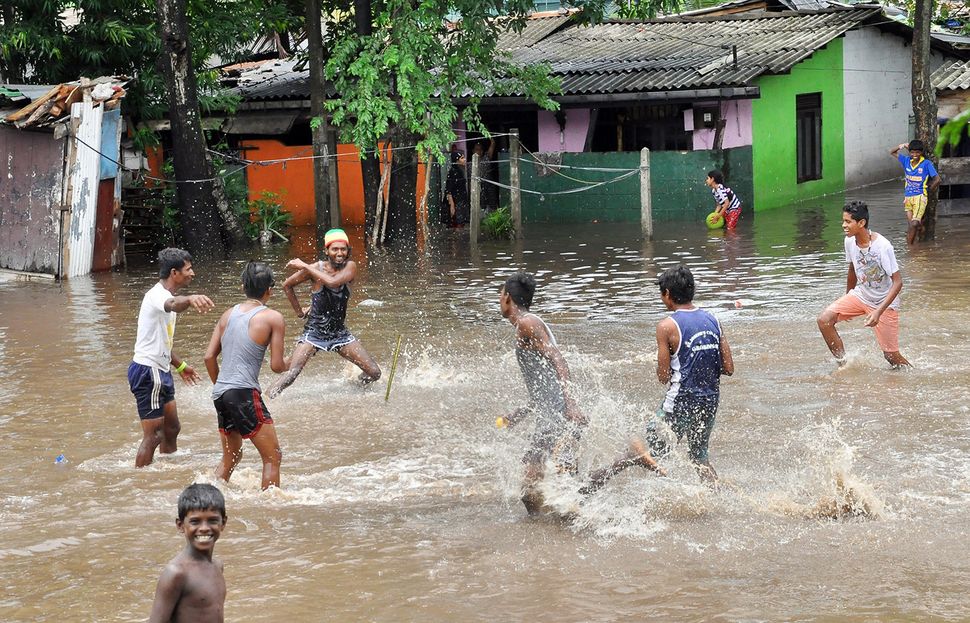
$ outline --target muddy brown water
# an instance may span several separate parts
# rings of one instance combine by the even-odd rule
[[[284,452],[282,490],[260,493],[258,456],[248,444],[240,468],[224,489],[230,520],[215,553],[226,562],[227,620],[246,621],[961,621],[970,620],[970,309],[970,219],[942,219],[937,241],[907,250],[897,183],[848,193],[871,202],[874,228],[895,243],[904,278],[900,347],[916,369],[892,373],[860,321],[844,326],[850,364],[837,372],[814,324],[817,313],[844,290],[840,196],[743,219],[736,236],[708,232],[700,223],[658,224],[654,241],[642,242],[631,225],[531,226],[522,243],[486,243],[472,254],[458,236],[439,236],[428,255],[363,254],[347,323],[386,370],[377,386],[362,390],[353,382],[354,370],[334,355],[319,354],[292,387],[270,404]],[[140,432],[125,378],[142,294],[155,282],[151,265],[134,263],[126,270],[56,284],[0,282],[0,437],[3,441],[0,518],[0,619],[6,621],[134,621],[147,619],[159,570],[184,545],[173,524],[178,492],[191,481],[209,481],[220,450],[208,383],[176,389],[182,426],[178,453],[139,471],[132,466]],[[662,480],[631,470],[579,507],[569,478],[550,479],[547,492],[553,506],[579,512],[573,524],[527,520],[516,495],[529,424],[510,431],[495,430],[494,418],[523,402],[523,387],[512,353],[511,327],[498,315],[497,288],[512,269],[530,269],[541,281],[533,309],[553,326],[577,381],[579,402],[592,421],[582,447],[582,472],[604,462],[658,405],[663,391],[654,378],[654,325],[664,314],[652,279],[660,270],[678,262],[690,266],[698,281],[697,303],[718,313],[733,347],[738,373],[725,381],[710,456],[727,485],[717,494],[700,485],[680,447],[667,464],[672,477]],[[198,262],[192,292],[207,293],[222,309],[239,300],[238,272],[252,251],[222,263]],[[175,350],[198,367],[216,315],[188,313],[179,316]],[[304,231],[287,247],[261,253],[280,273],[291,252],[310,259],[314,247]],[[863,517],[819,518],[818,507],[840,496],[840,481]],[[404,343],[389,402],[384,402],[386,376],[398,334]],[[287,312],[290,334],[300,327],[280,294],[270,304]],[[276,376],[263,366],[264,388]]]

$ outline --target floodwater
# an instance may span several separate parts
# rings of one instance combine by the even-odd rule
[[[385,369],[384,379],[366,390],[353,383],[355,371],[333,354],[319,354],[284,396],[269,402],[284,452],[282,490],[259,492],[259,457],[248,443],[240,468],[224,489],[230,519],[215,553],[225,561],[228,621],[967,621],[970,615],[970,219],[941,219],[937,241],[906,250],[898,183],[744,218],[736,236],[708,232],[701,223],[659,224],[653,242],[642,242],[631,225],[533,226],[522,243],[484,244],[472,254],[460,239],[444,233],[425,256],[373,254],[362,261],[347,322]],[[184,544],[174,525],[177,494],[191,481],[211,481],[220,448],[208,382],[176,388],[182,428],[178,451],[139,471],[132,467],[141,432],[126,382],[140,298],[155,280],[152,266],[132,264],[127,270],[62,283],[0,283],[0,429],[3,463],[0,497],[0,618],[4,621],[134,621],[147,619],[159,571]],[[535,272],[541,282],[533,309],[553,326],[576,380],[579,403],[592,420],[580,454],[582,473],[609,460],[660,402],[663,390],[655,380],[655,324],[664,314],[653,279],[661,269],[681,262],[691,267],[699,283],[697,303],[718,313],[734,351],[737,373],[725,381],[710,456],[726,484],[718,493],[701,486],[680,446],[667,463],[667,480],[630,469],[581,506],[574,494],[578,481],[550,478],[547,494],[553,507],[578,513],[574,523],[527,519],[517,497],[521,463],[531,422],[510,431],[494,428],[494,419],[524,402],[509,324],[499,316],[497,293],[504,276],[516,268]],[[905,281],[900,348],[916,369],[892,372],[860,321],[841,326],[850,362],[838,371],[816,330],[816,314],[845,290],[840,206],[845,198],[870,201],[874,229],[894,241]],[[222,310],[240,299],[236,278],[248,254],[220,263],[197,263],[192,292],[207,293]],[[180,315],[175,350],[201,370],[204,347],[218,313]],[[280,273],[290,252],[311,258],[313,244],[299,234],[291,249],[277,248],[266,255]],[[397,336],[403,343],[389,401],[383,399]],[[290,333],[299,327],[280,292],[270,304],[287,312]],[[827,518],[833,499],[847,512]],[[276,377],[264,366],[264,388]]]

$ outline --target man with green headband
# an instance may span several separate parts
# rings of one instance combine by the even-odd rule
[[[298,258],[288,261],[287,268],[298,270],[283,283],[283,290],[298,317],[306,319],[304,330],[292,354],[289,371],[278,379],[267,392],[268,398],[275,398],[295,380],[311,357],[321,350],[337,353],[360,368],[362,372],[359,378],[365,384],[375,381],[381,376],[381,369],[352,333],[344,325],[348,305],[351,294],[350,286],[357,274],[357,263],[350,259],[351,249],[348,236],[342,229],[332,229],[325,233],[325,259],[309,265]],[[294,291],[294,286],[311,280],[311,301],[309,306],[303,308]]]

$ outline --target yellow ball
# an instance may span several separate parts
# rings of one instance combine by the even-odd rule
[[[716,212],[713,212],[706,217],[706,223],[709,229],[715,229],[723,227],[725,223],[722,215]]]
[[[496,427],[499,428],[505,428],[507,425],[505,418],[501,416],[496,418],[495,423]]]

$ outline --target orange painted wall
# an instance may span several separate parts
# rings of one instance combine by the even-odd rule
[[[279,194],[284,209],[293,215],[292,224],[297,225],[311,225],[315,223],[315,211],[313,197],[313,180],[312,161],[308,157],[312,155],[312,146],[287,146],[278,141],[270,139],[251,139],[242,142],[240,146],[244,151],[243,157],[251,160],[262,161],[289,158],[308,158],[269,165],[254,165],[247,169],[249,196],[251,200],[259,198],[263,191],[269,191]],[[364,222],[364,202],[362,176],[358,149],[352,144],[338,144],[337,157],[341,219],[341,224],[362,226]],[[425,168],[422,163],[418,168],[417,198],[420,203],[424,182]]]

